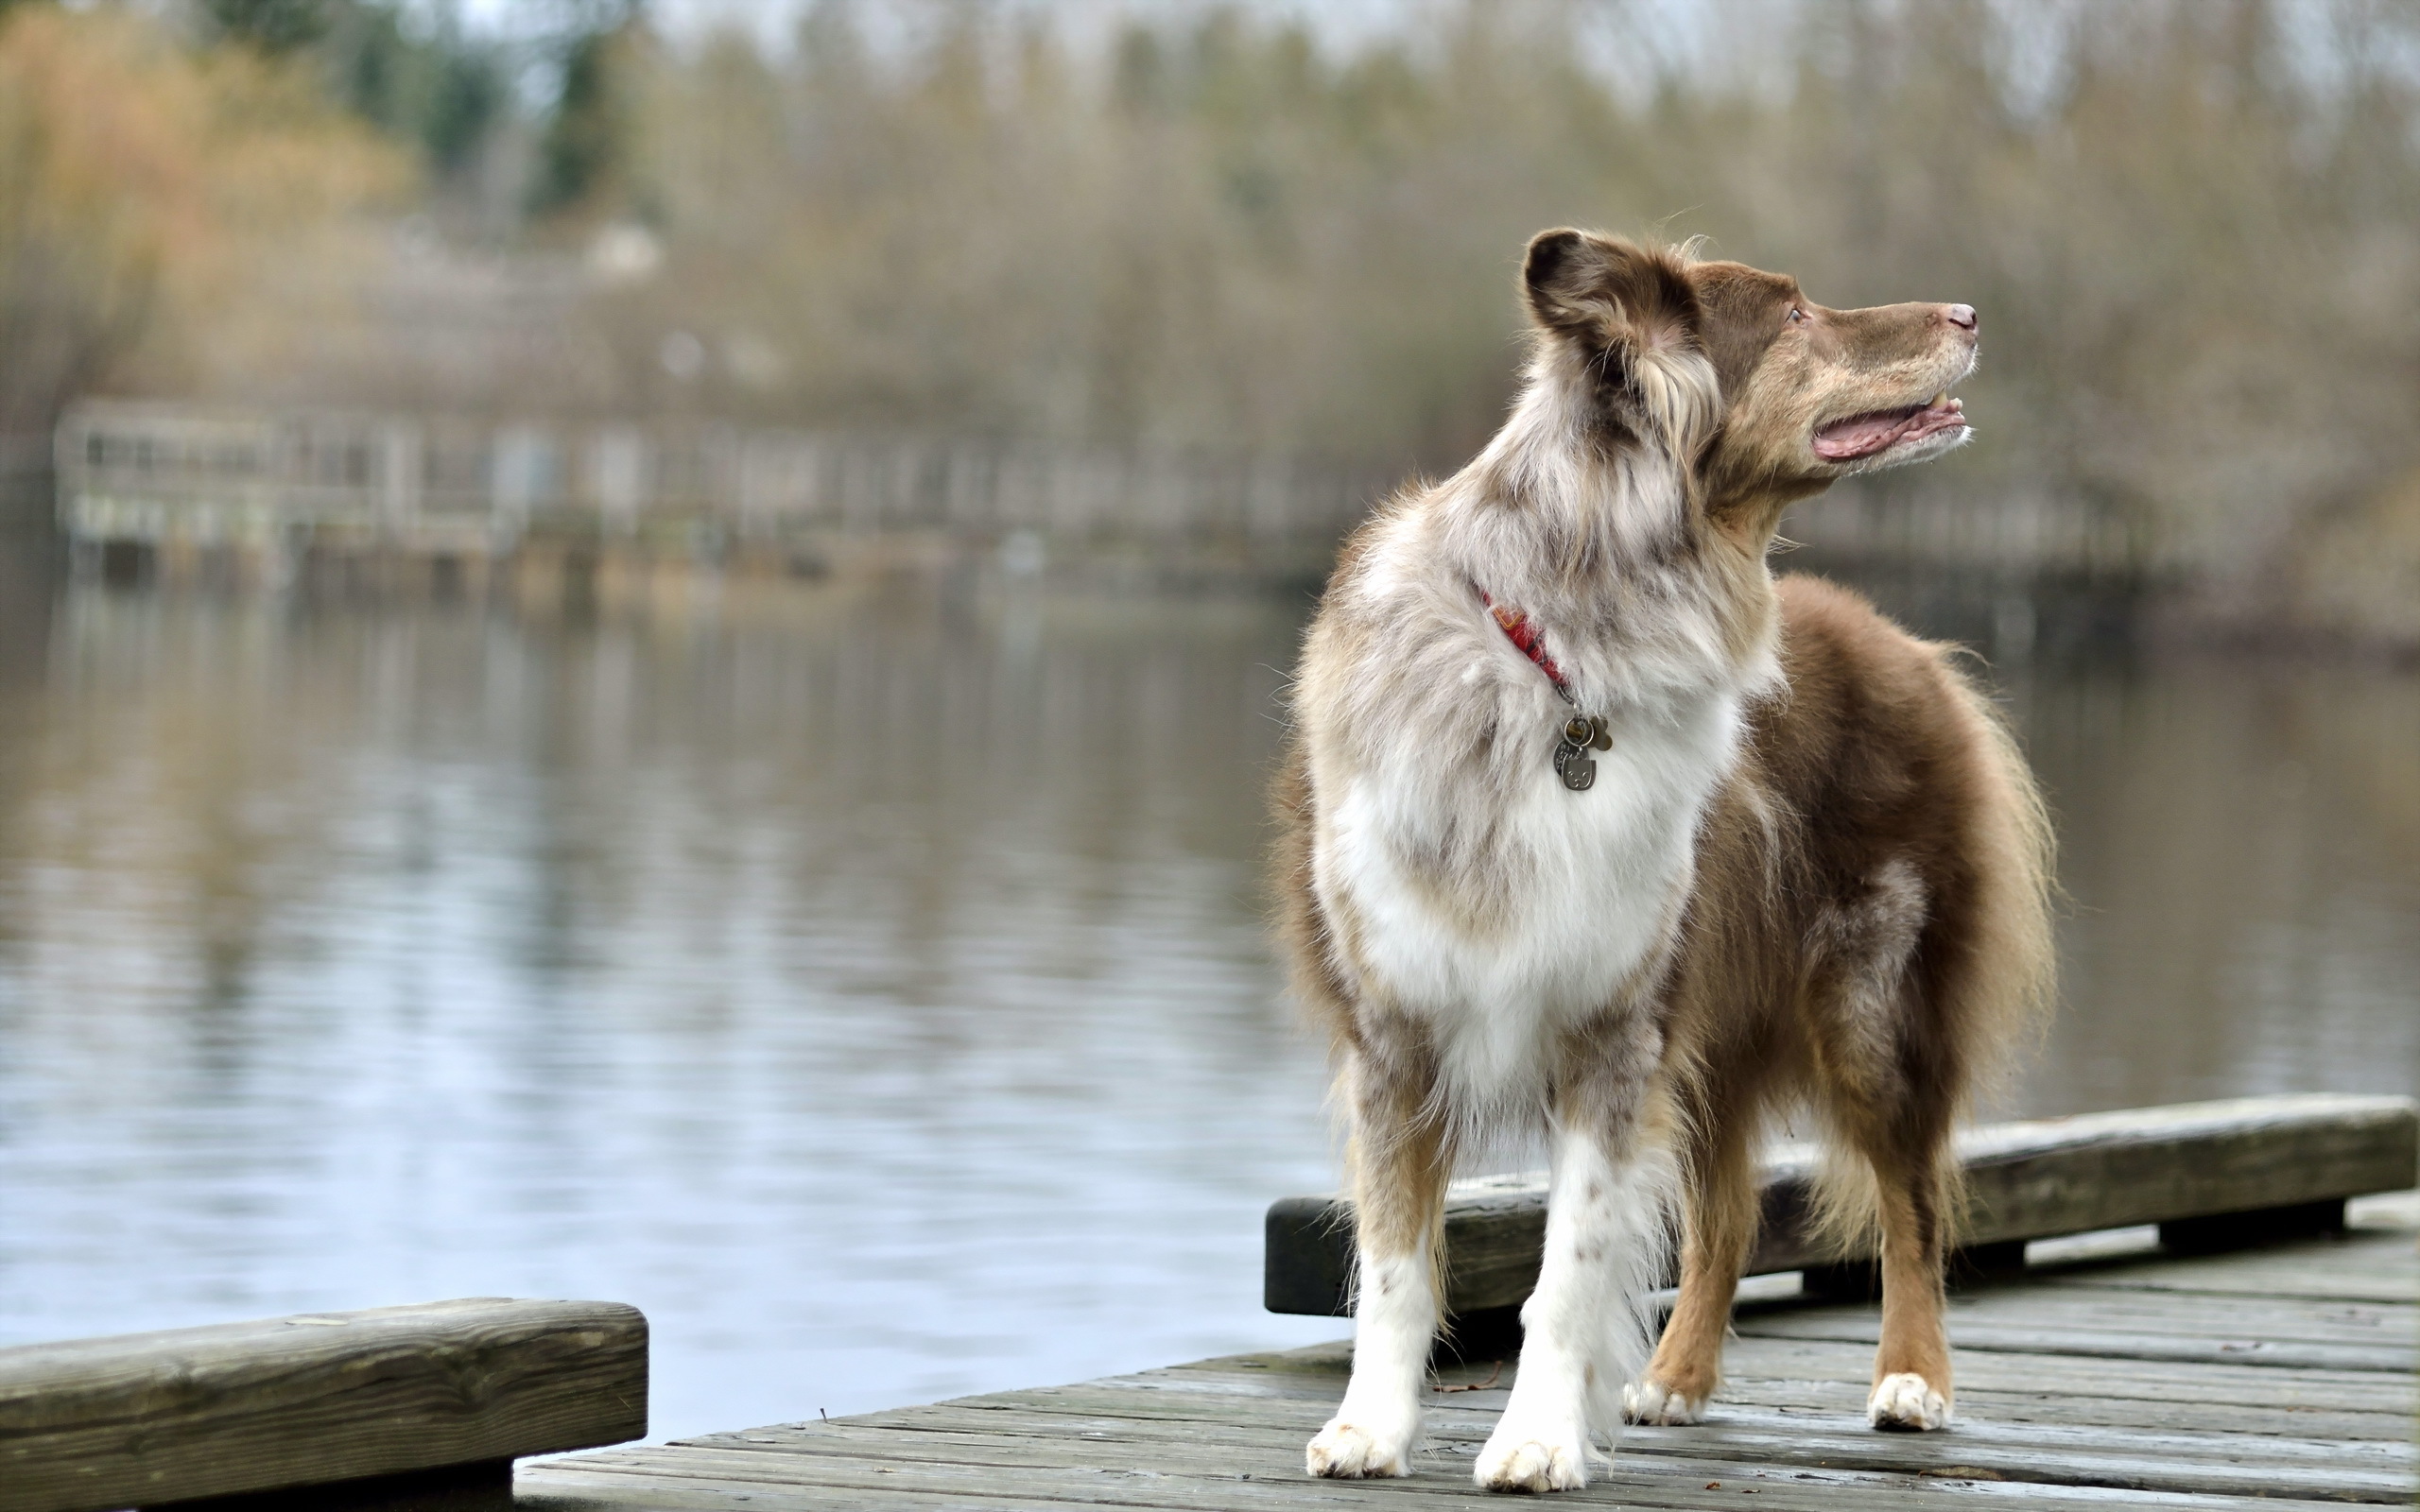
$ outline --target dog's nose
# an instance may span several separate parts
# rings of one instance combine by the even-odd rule
[[[1945,315],[1950,323],[1975,334],[1979,329],[1979,317],[1973,306],[1962,303],[1947,306]]]

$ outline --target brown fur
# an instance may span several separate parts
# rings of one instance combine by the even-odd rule
[[[1852,592],[1816,578],[1791,576],[1777,581],[1789,696],[1761,708],[1745,764],[1701,833],[1700,886],[1670,992],[1672,1064],[1686,1113],[1688,1198],[1683,1297],[1648,1375],[1691,1398],[1711,1394],[1731,1296],[1754,1234],[1754,1139],[1775,1113],[1809,1107],[1840,1157],[1828,1168],[1822,1218],[1839,1247],[1860,1246],[1878,1222],[1885,1266],[1886,1321],[1875,1378],[1911,1369],[1948,1393],[1950,1377],[1938,1313],[1942,1261],[1962,1211],[1946,1143],[1955,1122],[2048,1003],[2050,963],[2045,894],[2049,835],[2035,792],[2001,723],[1940,647],[1910,638]],[[1878,961],[1905,963],[1880,991],[1858,978]],[[1887,918],[1920,898],[1914,918]]]
[[[1440,1096],[1437,1049],[1421,1019],[1358,990],[1359,926],[1322,906],[1315,868],[1322,817],[1317,762],[1352,763],[1368,705],[1437,732],[1441,759],[1508,775],[1538,751],[1457,692],[1455,669],[1487,654],[1449,601],[1385,621],[1356,617],[1346,587],[1363,582],[1374,543],[1461,490],[1486,530],[1478,552],[1518,550],[1546,622],[1583,625],[1606,659],[1592,674],[1617,695],[1679,645],[1713,645],[1742,667],[1777,654],[1780,677],[1751,701],[1742,747],[1696,826],[1694,878],[1670,910],[1668,942],[1604,1009],[1561,1041],[1540,1114],[1598,1127],[1623,1148],[1667,1147],[1685,1186],[1682,1294],[1646,1377],[1692,1402],[1714,1391],[1734,1286],[1754,1235],[1754,1155],[1776,1117],[1809,1111],[1834,1152],[1822,1215],[1843,1246],[1878,1228],[1886,1301],[1875,1379],[1909,1372],[1950,1395],[1941,1271],[1962,1211],[1948,1143],[1954,1124],[2050,999],[2049,832],[2031,779],[2005,728],[1945,647],[1911,638],[1851,592],[1809,576],[1771,577],[1764,560],[1782,509],[1852,471],[1809,450],[1815,429],[1846,417],[1920,404],[1972,364],[1972,313],[1935,304],[1836,312],[1810,303],[1788,277],[1564,231],[1533,241],[1524,285],[1540,335],[1531,390],[1567,396],[1517,416],[1498,443],[1456,479],[1406,494],[1347,544],[1305,647],[1295,740],[1273,790],[1282,943],[1298,994],[1337,1048],[1364,1250],[1435,1255],[1443,1185],[1465,1130]],[[1523,904],[1521,877],[1486,870],[1496,815],[1480,804],[1461,820],[1424,871],[1471,931]],[[1548,510],[1541,501],[1569,487],[1665,503],[1629,515]],[[1401,684],[1373,691],[1360,671],[1401,665]],[[1524,453],[1511,437],[1525,422],[1544,437]],[[1659,493],[1656,456],[1677,471]]]

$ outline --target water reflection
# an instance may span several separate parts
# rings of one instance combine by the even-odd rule
[[[18,1340],[468,1294],[587,1296],[632,1300],[656,1319],[656,1427],[672,1434],[1038,1383],[1337,1332],[1257,1310],[1259,1208],[1330,1179],[1317,1057],[1278,1006],[1258,925],[1259,792],[1299,608],[1286,604],[949,602],[906,589],[683,598],[596,622],[458,606],[344,607],[70,587],[9,567],[0,652],[0,1338]],[[2012,683],[2067,833],[2071,1006],[2021,1101],[2045,1112],[2290,1087],[2411,1091],[2420,1078],[2410,982],[2420,976],[2420,679],[2378,670],[2188,667],[2040,669]]]
[[[2031,751],[2058,811],[2065,884],[2073,899],[2064,933],[2066,1003],[2047,1054],[2027,1085],[2026,1105],[2051,1113],[2251,1092],[2316,1090],[2412,1093],[2420,1085],[2420,674],[2380,667],[2193,658],[2147,667],[2075,665],[2014,679]]]
[[[1284,614],[1182,605],[967,621],[901,598],[820,602],[772,624],[727,614],[568,628],[464,612],[328,612],[77,590],[59,604],[45,678],[12,693],[0,743],[0,960],[8,1057],[0,1077],[0,1333],[19,1339],[320,1307],[496,1293],[627,1297],[657,1320],[657,1426],[678,1432],[1065,1377],[1333,1331],[1257,1310],[1257,1212],[1270,1194],[1328,1179],[1317,1067],[1275,1005],[1253,902],[1258,775],[1274,734],[1266,711],[1291,633]]]

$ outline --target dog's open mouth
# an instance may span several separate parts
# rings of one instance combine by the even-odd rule
[[[1816,431],[1811,441],[1817,455],[1828,461],[1849,461],[1872,456],[1892,448],[1965,425],[1962,402],[1944,392],[1927,404],[1858,415],[1826,424]]]

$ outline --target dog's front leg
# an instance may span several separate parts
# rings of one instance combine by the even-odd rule
[[[1409,1475],[1409,1456],[1419,1436],[1428,1355],[1440,1314],[1437,1269],[1444,1191],[1451,1162],[1426,1082],[1361,1059],[1347,1068],[1354,1126],[1350,1153],[1356,1212],[1357,1276],[1354,1359],[1350,1380],[1339,1412],[1307,1445],[1306,1467],[1312,1475],[1345,1478]]]
[[[1581,1488],[1586,1485],[1593,1430],[1617,1436],[1621,1421],[1618,1393],[1645,1359],[1642,1297],[1663,1246],[1666,1160],[1644,1150],[1634,1110],[1628,1117],[1561,1119],[1553,1136],[1553,1166],[1544,1254],[1537,1286],[1521,1310],[1525,1337],[1508,1406],[1477,1460],[1475,1479],[1485,1489],[1532,1492]]]

